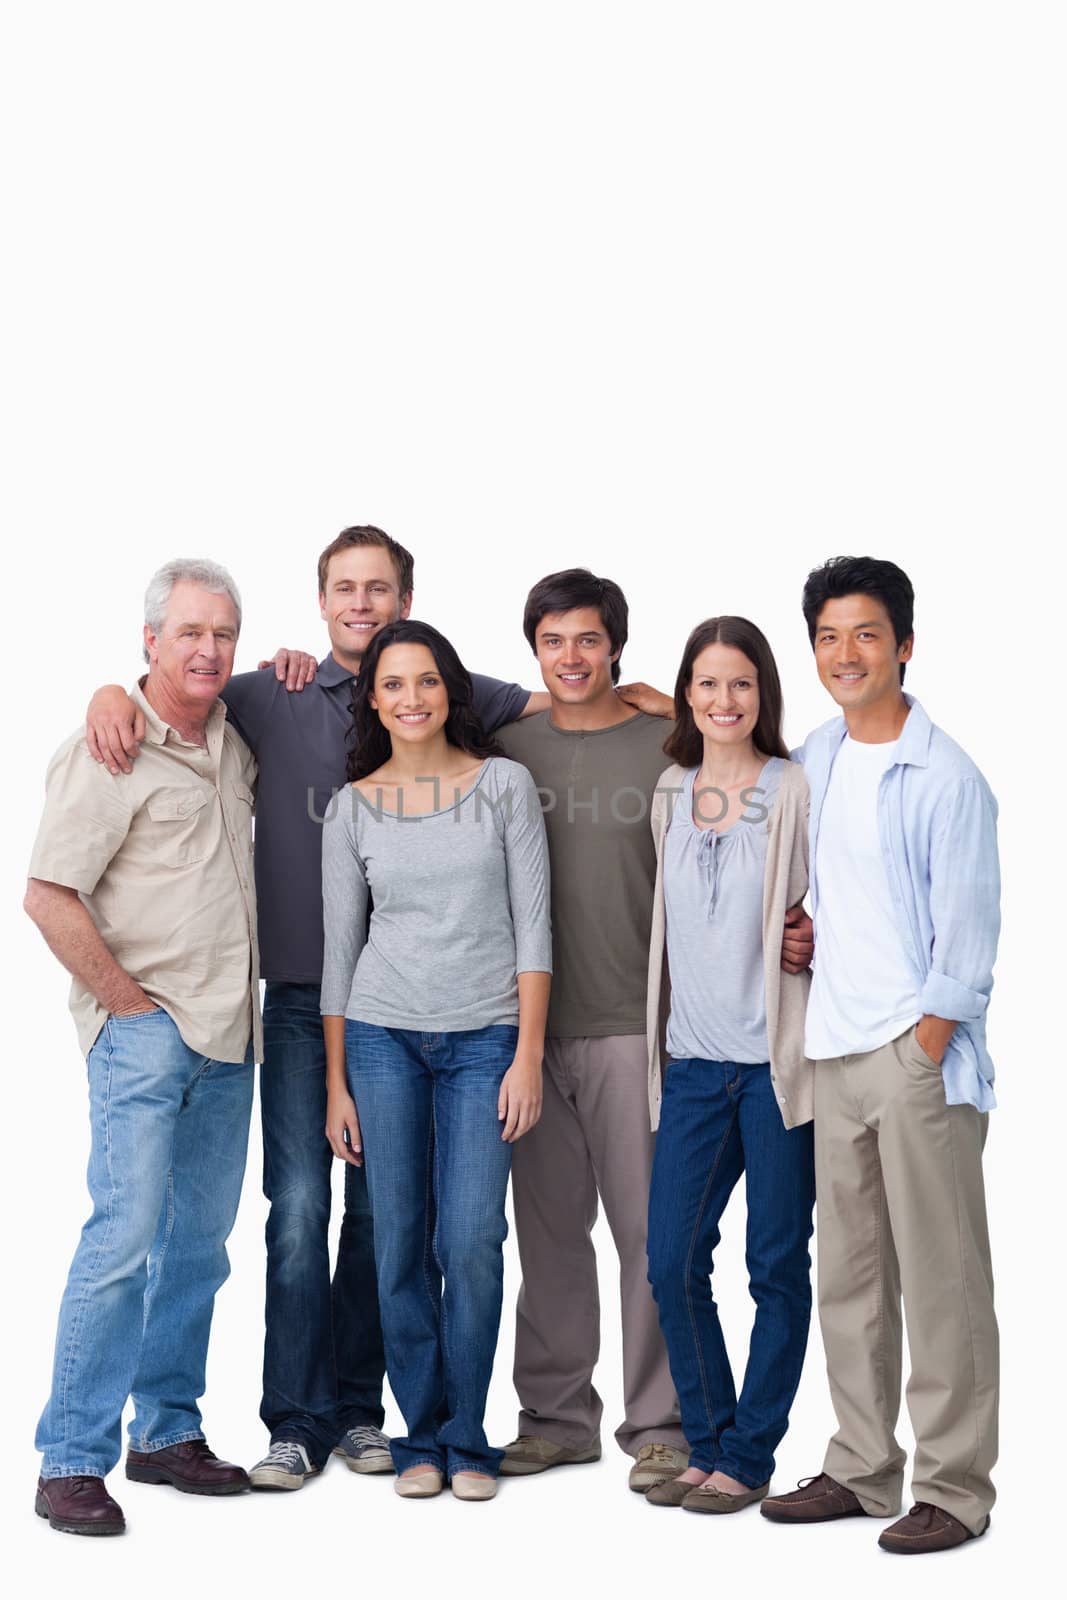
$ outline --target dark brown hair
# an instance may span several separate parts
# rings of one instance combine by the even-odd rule
[[[739,649],[752,664],[757,676],[760,704],[758,719],[752,736],[754,747],[765,755],[788,759],[789,753],[782,736],[783,699],[776,663],[767,639],[755,624],[742,617],[728,615],[708,619],[693,629],[686,643],[674,690],[676,722],[664,746],[664,754],[686,768],[699,765],[703,758],[703,738],[696,726],[685,693],[690,686],[695,659],[709,646],[718,643]]]
[[[545,616],[587,608],[598,610],[603,626],[609,637],[612,655],[617,655],[611,666],[612,683],[619,682],[621,652],[628,638],[628,604],[620,587],[612,580],[595,576],[588,568],[572,568],[546,576],[532,587],[527,598],[523,620],[524,633],[531,648],[536,656],[536,629]]]
[[[318,560],[318,593],[325,594],[330,558],[351,547],[382,547],[388,552],[396,570],[401,601],[413,591],[413,557],[407,550],[382,530],[372,525],[347,527],[324,549]]]
[[[382,653],[392,645],[407,643],[424,645],[430,652],[448,693],[449,711],[444,730],[448,743],[478,758],[504,754],[499,743],[484,731],[473,707],[473,690],[471,678],[450,642],[428,623],[402,619],[387,625],[375,635],[362,661],[360,673],[353,681],[351,703],[353,721],[349,735],[346,780],[354,783],[378,769],[391,757],[392,742],[370,702],[377,668]]]

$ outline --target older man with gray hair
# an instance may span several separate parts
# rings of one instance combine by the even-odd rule
[[[241,616],[239,595],[229,573],[212,562],[175,560],[156,572],[146,592],[144,638],[148,674],[132,693],[147,722],[142,757],[131,776],[114,777],[87,753],[81,729],[60,748],[49,767],[45,809],[32,856],[25,908],[72,977],[71,1007],[88,1065],[91,1130],[88,1182],[93,1208],[74,1255],[60,1312],[52,1390],[36,1434],[43,1461],[34,1509],[59,1531],[97,1535],[123,1532],[124,1515],[103,1484],[121,1453],[121,1415],[128,1396],[135,1402],[125,1469],[127,1478],[201,1494],[230,1494],[249,1487],[244,1469],[216,1459],[204,1439],[197,1401],[205,1386],[205,1361],[215,1293],[229,1272],[225,1243],[235,1219],[243,1176],[255,1061],[262,1059],[251,825],[256,770],[252,755],[227,720],[219,694],[231,675]]]

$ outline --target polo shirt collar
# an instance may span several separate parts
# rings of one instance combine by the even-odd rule
[[[355,675],[340,665],[332,655],[328,654],[323,660],[318,663],[315,681],[324,688],[331,689],[351,683]]]

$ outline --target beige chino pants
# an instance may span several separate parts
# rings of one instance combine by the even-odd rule
[[[647,1275],[647,1214],[654,1141],[649,1125],[646,1040],[643,1034],[596,1038],[551,1038],[545,1042],[543,1117],[514,1147],[512,1175],[516,1231],[523,1278],[517,1306],[514,1381],[521,1405],[519,1435],[540,1435],[559,1443],[585,1446],[598,1438],[603,1406],[592,1380],[600,1346],[600,1313],[596,1258],[591,1236],[600,1197],[619,1257],[625,1416],[615,1435],[622,1450],[634,1455],[646,1443],[661,1442],[687,1451],[657,1313]]]
[[[989,1117],[968,1105],[946,1105],[941,1070],[922,1050],[912,1029],[875,1051],[817,1062],[815,1070],[815,1146],[817,1191],[819,1311],[837,1427],[826,1454],[823,1471],[852,1490],[870,1514],[887,1517],[899,1511],[905,1458],[894,1433],[900,1402],[903,1298],[911,1366],[906,1398],[916,1440],[912,1496],[945,1509],[973,1532],[981,1531],[996,1495],[989,1477],[997,1455],[998,1341],[981,1161]]]

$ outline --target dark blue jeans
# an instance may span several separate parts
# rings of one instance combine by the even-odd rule
[[[379,1316],[371,1210],[364,1169],[346,1165],[345,1202],[336,1266],[331,1280],[328,1237],[333,1156],[325,1136],[326,1102],[325,1055],[317,986],[267,982],[264,1009],[265,1058],[261,1078],[265,1194],[271,1205],[267,1223],[266,1329],[261,1416],[273,1438],[302,1442],[313,1464],[321,1467],[346,1428],[362,1424],[381,1426],[384,1353]]]
[[[513,1058],[519,1031],[510,1025],[447,1033],[426,1033],[347,1021],[346,1048],[349,1086],[358,1110],[374,1213],[378,1278],[389,1380],[407,1427],[407,1436],[391,1441],[397,1473],[424,1462],[450,1476],[465,1469],[496,1475],[503,1453],[486,1442],[483,1417],[497,1340],[502,1297],[505,1203],[512,1147],[502,1139],[497,1104],[501,1081]]]
[[[809,1244],[815,1191],[812,1123],[785,1130],[767,1064],[751,1065],[683,1058],[668,1065],[651,1182],[648,1243],[649,1269],[693,1465],[709,1473],[718,1469],[754,1489],[771,1479],[775,1448],[784,1435],[804,1362],[811,1308]],[[756,1312],[741,1395],[737,1396],[710,1282],[721,1217],[742,1171],[745,1175],[747,1208],[746,1260]]]

